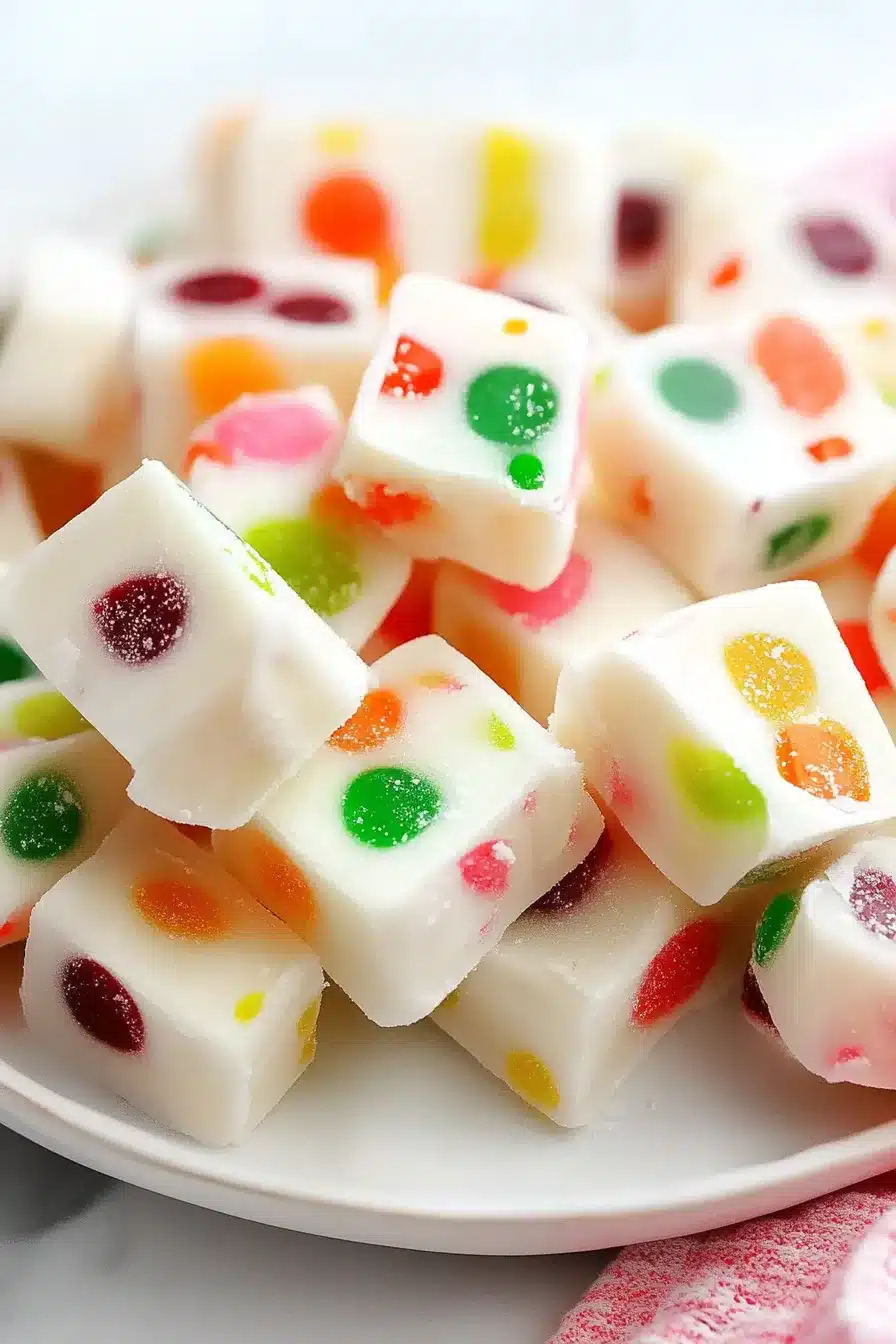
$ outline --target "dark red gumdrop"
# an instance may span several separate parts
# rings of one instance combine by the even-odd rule
[[[849,903],[857,919],[872,933],[892,940],[896,938],[896,879],[891,875],[873,867],[869,867],[855,871],[849,897]]]
[[[274,303],[271,310],[273,314],[285,320],[313,325],[331,325],[347,323],[352,317],[352,308],[340,297],[330,293],[309,290],[288,295]]]
[[[615,235],[617,259],[623,263],[633,264],[645,262],[662,244],[666,231],[666,206],[658,197],[648,193],[622,192],[617,203]]]
[[[63,999],[71,1015],[80,1028],[94,1039],[112,1049],[125,1054],[139,1054],[145,1047],[146,1031],[142,1015],[132,995],[116,977],[97,961],[86,957],[75,957],[66,963],[61,973],[60,986]]]
[[[530,907],[526,913],[538,913],[556,915],[568,913],[579,905],[590,893],[597,875],[606,860],[609,849],[609,833],[605,830],[594,847],[572,871],[562,878],[544,895]]]
[[[171,293],[175,300],[189,304],[227,306],[246,302],[259,298],[264,288],[262,281],[250,272],[230,269],[218,269],[193,274],[183,279],[173,286]]]
[[[189,610],[189,598],[186,588],[180,580],[169,572],[136,576],[125,580],[111,588],[93,603],[92,610],[97,631],[108,652],[120,662],[136,667],[151,663],[168,652],[184,633]]]
[[[747,1016],[757,1025],[777,1036],[779,1035],[766,1001],[759,985],[752,965],[748,964],[744,975],[741,998],[742,1007]]]
[[[836,275],[851,276],[864,275],[876,266],[876,256],[874,246],[865,233],[849,218],[838,216],[820,216],[799,220],[796,227],[798,234],[811,250],[820,266]]]

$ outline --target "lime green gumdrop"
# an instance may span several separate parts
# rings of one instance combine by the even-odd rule
[[[424,832],[441,814],[443,803],[441,792],[433,781],[411,770],[401,767],[379,767],[359,773],[347,786],[342,799],[342,814],[344,825],[353,838],[368,846],[385,849],[408,843]]]
[[[765,824],[767,820],[767,805],[763,794],[725,751],[687,739],[674,741],[669,748],[669,764],[674,782],[679,792],[700,815],[710,821],[722,824]]]
[[[791,931],[799,909],[800,894],[796,892],[785,892],[777,895],[770,901],[763,914],[756,929],[753,950],[753,960],[761,967],[768,965],[784,944]]]
[[[324,521],[311,518],[286,518],[269,520],[255,525],[246,531],[244,539],[316,613],[325,618],[335,616],[351,605],[358,597],[362,584],[357,545],[353,538]]]
[[[57,691],[51,690],[30,696],[20,701],[12,711],[12,721],[16,733],[23,738],[41,738],[45,740],[55,740],[88,730],[91,724]]]

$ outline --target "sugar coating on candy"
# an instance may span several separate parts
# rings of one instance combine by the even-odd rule
[[[632,1005],[630,1017],[633,1024],[644,1028],[652,1026],[684,1005],[696,994],[718,962],[722,944],[722,929],[714,919],[702,918],[691,922],[675,933],[653,958],[645,972]]]
[[[247,302],[260,298],[264,287],[262,281],[255,275],[249,272],[229,269],[217,269],[186,276],[172,287],[171,296],[174,300],[186,304],[228,306]]]
[[[206,454],[227,465],[235,465],[245,461],[290,466],[308,461],[320,453],[332,437],[334,427],[332,419],[311,403],[287,402],[278,396],[271,399],[257,399],[238,403],[218,417],[212,426],[201,428],[197,433],[198,442],[191,445],[187,464]],[[209,435],[208,444],[202,441],[203,429]]]
[[[858,920],[872,933],[892,940],[896,938],[896,878],[878,869],[867,867],[856,870],[848,897],[849,903]]]
[[[744,1012],[754,1023],[777,1037],[779,1034],[759,984],[752,966],[748,965],[745,971],[742,988],[741,1001]]]
[[[823,718],[818,724],[795,724],[779,731],[776,740],[775,754],[778,772],[787,782],[819,798],[829,800],[845,796],[864,803],[870,800],[870,782],[867,764],[863,751],[854,737],[841,723]]]
[[[499,365],[484,370],[469,385],[466,392],[466,417],[469,427],[483,438],[503,446],[515,447],[533,444],[551,428],[559,412],[559,395],[553,383],[538,371],[521,365]],[[527,461],[524,478],[532,482],[533,463]],[[535,454],[529,452],[515,457],[535,458],[540,463]],[[531,483],[522,488],[539,488]]]
[[[515,861],[514,851],[506,842],[499,839],[482,842],[458,860],[458,866],[463,883],[478,894],[495,898],[503,896],[509,887],[512,867]]]
[[[620,195],[617,203],[615,226],[615,248],[618,261],[624,265],[641,265],[656,253],[664,241],[667,224],[667,212],[664,202],[655,195],[642,192],[623,191]]]
[[[58,692],[52,690],[37,693],[19,701],[13,708],[11,716],[15,731],[24,739],[41,739],[47,741],[56,740],[88,730],[90,725],[77,709]]]
[[[17,643],[7,637],[0,637],[0,683],[19,680],[38,675],[38,670]]]
[[[358,753],[373,750],[382,746],[400,732],[405,720],[405,707],[400,694],[388,688],[376,688],[366,694],[357,711],[338,729],[330,737],[329,746],[345,752]]]
[[[724,659],[728,673],[741,696],[754,711],[771,721],[788,721],[809,710],[815,702],[817,687],[815,672],[811,661],[797,646],[785,638],[765,633],[749,633],[728,642],[724,650]]]
[[[516,745],[515,737],[509,726],[494,712],[490,712],[487,727],[487,740],[491,746],[500,751],[512,751]]]
[[[211,418],[243,395],[257,395],[286,389],[289,383],[276,354],[265,343],[252,337],[234,335],[208,338],[191,346],[184,356],[184,375],[195,411],[201,418]]]
[[[583,555],[573,550],[561,574],[548,587],[534,591],[483,576],[479,580],[491,600],[505,613],[520,617],[522,624],[528,629],[537,631],[567,615],[575,609],[587,593],[592,573],[591,562]]]
[[[820,216],[797,221],[795,228],[798,237],[811,251],[820,266],[838,276],[864,276],[876,266],[875,248],[865,233],[851,219],[834,216]]]
[[[774,388],[783,407],[809,417],[816,417],[832,409],[845,394],[848,386],[846,373],[840,358],[816,329],[801,319],[790,316],[777,316],[765,323],[754,335],[751,353],[754,362]]]
[[[669,762],[672,778],[679,792],[702,817],[714,823],[744,825],[764,825],[768,816],[765,796],[725,751],[687,739],[679,739],[670,743]]]
[[[139,1054],[146,1046],[146,1029],[142,1015],[133,997],[123,984],[103,966],[91,958],[80,956],[70,959],[63,967],[60,978],[60,990],[68,1011],[79,1027],[98,1042],[123,1054]]]
[[[114,586],[93,602],[92,607],[95,628],[108,653],[118,661],[136,668],[152,662],[168,653],[183,636],[188,619],[190,602],[187,589],[181,580],[171,573],[160,572],[130,577]]]
[[[881,663],[871,638],[868,622],[852,620],[838,623],[838,630],[868,691],[872,695],[891,688],[891,683]]]
[[[755,932],[752,953],[754,962],[761,967],[769,965],[785,943],[791,931],[799,910],[800,896],[798,892],[784,892],[776,895],[767,905],[760,919]]]
[[[384,378],[379,393],[401,399],[414,399],[428,396],[435,392],[441,384],[443,376],[443,361],[436,352],[410,336],[400,335],[397,340],[390,367]]]
[[[80,841],[86,822],[86,808],[76,784],[68,775],[59,770],[36,771],[22,780],[8,795],[0,813],[0,836],[7,850],[13,857],[26,862],[49,862],[69,853]]]
[[[261,1012],[264,1005],[265,997],[264,992],[255,991],[247,994],[237,1001],[234,1008],[234,1016],[240,1023],[247,1023],[256,1019]]]
[[[342,798],[342,818],[347,831],[360,843],[376,848],[390,848],[407,843],[419,836],[439,817],[444,807],[442,795],[437,785],[425,776],[404,767],[378,767],[359,774],[348,785]]]
[[[796,521],[779,530],[770,537],[766,545],[765,564],[767,568],[774,569],[789,566],[802,559],[822,541],[830,531],[833,524],[833,517],[828,514],[814,514]]]
[[[343,611],[357,599],[363,586],[356,539],[316,517],[264,520],[245,530],[245,540],[319,616],[332,617]]]
[[[807,446],[806,452],[813,460],[819,463],[846,458],[852,455],[855,449],[849,440],[842,436],[832,436],[817,441]]]
[[[309,290],[290,294],[280,299],[271,306],[272,314],[284,320],[312,325],[337,325],[349,322],[352,317],[352,310],[348,303],[340,296],[322,291]]]
[[[691,420],[708,423],[720,423],[732,416],[741,406],[741,397],[737,384],[728,372],[710,360],[695,357],[687,357],[669,360],[659,371],[656,377],[656,386],[661,397],[671,409]]]
[[[560,1104],[561,1096],[556,1082],[549,1068],[537,1055],[530,1051],[517,1050],[508,1053],[505,1062],[505,1078],[511,1088],[526,1101],[547,1111],[555,1110]]]
[[[226,936],[231,931],[231,921],[227,912],[213,892],[196,882],[169,877],[142,877],[133,882],[131,894],[133,905],[147,924],[169,937],[195,941],[214,941]]]
[[[599,871],[606,861],[609,843],[606,829],[595,846],[576,867],[562,878],[524,913],[524,917],[535,914],[564,915],[575,909],[590,894]]]

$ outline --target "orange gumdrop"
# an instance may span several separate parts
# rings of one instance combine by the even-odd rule
[[[870,786],[867,764],[861,748],[851,733],[842,725],[832,720],[822,720],[817,724],[794,724],[780,730],[776,740],[776,763],[779,774],[789,783],[820,799],[831,800],[841,797],[849,797],[862,802],[870,800]]]
[[[736,255],[726,259],[712,273],[709,281],[710,287],[714,289],[727,288],[741,280],[744,268],[743,258]]]
[[[376,483],[369,486],[363,501],[360,506],[366,518],[384,527],[412,523],[426,516],[432,509],[432,501],[426,496],[409,492],[397,491],[385,483]]]
[[[95,502],[102,492],[101,472],[95,463],[74,462],[38,448],[21,448],[18,459],[42,529],[49,536]]]
[[[350,753],[366,752],[383,745],[395,736],[400,731],[404,721],[404,707],[401,697],[394,691],[388,688],[378,688],[367,693],[357,711],[329,737],[329,746]]]
[[[841,361],[817,330],[802,319],[791,316],[777,316],[765,323],[756,334],[753,341],[752,356],[755,363],[775,388],[782,406],[806,416],[818,416],[832,408],[847,391],[847,378]]]
[[[873,575],[877,575],[896,543],[896,490],[892,490],[874,509],[865,532],[854,552],[856,559]]]
[[[305,236],[324,251],[343,256],[375,260],[390,254],[390,209],[387,196],[378,185],[362,173],[346,171],[321,179],[309,189],[300,207],[300,227]]]
[[[651,518],[653,514],[653,505],[649,490],[648,477],[642,475],[633,480],[630,493],[630,501],[632,511],[636,517],[647,519]]]
[[[133,885],[132,894],[133,902],[143,919],[158,931],[171,937],[201,941],[212,941],[225,937],[232,927],[229,915],[213,892],[195,882],[166,877],[139,880]]]
[[[209,440],[193,440],[188,446],[182,466],[182,475],[188,478],[196,463],[202,458],[223,466],[232,466],[232,453],[213,441]]]
[[[261,341],[241,336],[223,336],[199,342],[187,351],[184,361],[184,371],[195,412],[203,419],[213,417],[242,395],[257,394],[287,389],[288,381],[274,353]]]
[[[306,939],[311,937],[319,918],[318,904],[309,880],[295,862],[257,826],[250,823],[240,831],[232,833],[237,843],[228,846],[227,862],[234,874],[261,903],[287,925]]]
[[[851,442],[842,436],[832,436],[810,444],[805,451],[817,462],[821,463],[850,456],[854,451]]]
[[[362,525],[368,520],[363,507],[347,496],[339,482],[331,481],[323,485],[311,501],[310,512],[313,517],[342,526],[351,527]]]

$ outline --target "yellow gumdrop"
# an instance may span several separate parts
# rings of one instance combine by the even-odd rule
[[[12,711],[11,717],[16,734],[23,738],[38,738],[50,741],[80,733],[90,728],[88,721],[57,691],[52,690],[32,695],[19,701]]]
[[[297,1032],[303,1040],[315,1032],[321,1004],[321,1000],[318,996],[307,1007],[297,1022]]]
[[[528,139],[510,130],[494,128],[485,133],[482,150],[482,201],[478,227],[480,256],[484,264],[502,269],[522,262],[533,249],[537,241],[541,225],[538,195],[536,150]]]
[[[256,991],[243,996],[236,1004],[234,1010],[234,1016],[240,1023],[246,1023],[256,1018],[261,1012],[265,997],[264,993]]]
[[[510,1086],[527,1102],[544,1110],[555,1110],[560,1103],[560,1092],[551,1072],[545,1063],[536,1055],[529,1051],[511,1051],[505,1060],[505,1077]]]
[[[738,691],[750,708],[763,717],[775,722],[789,722],[810,710],[814,704],[817,691],[816,675],[811,660],[794,644],[785,638],[765,633],[750,633],[732,640],[725,646],[724,657],[727,670]]]
[[[346,156],[358,153],[362,147],[364,136],[363,128],[360,124],[346,123],[328,123],[318,127],[315,133],[316,146],[319,152],[326,155]]]

